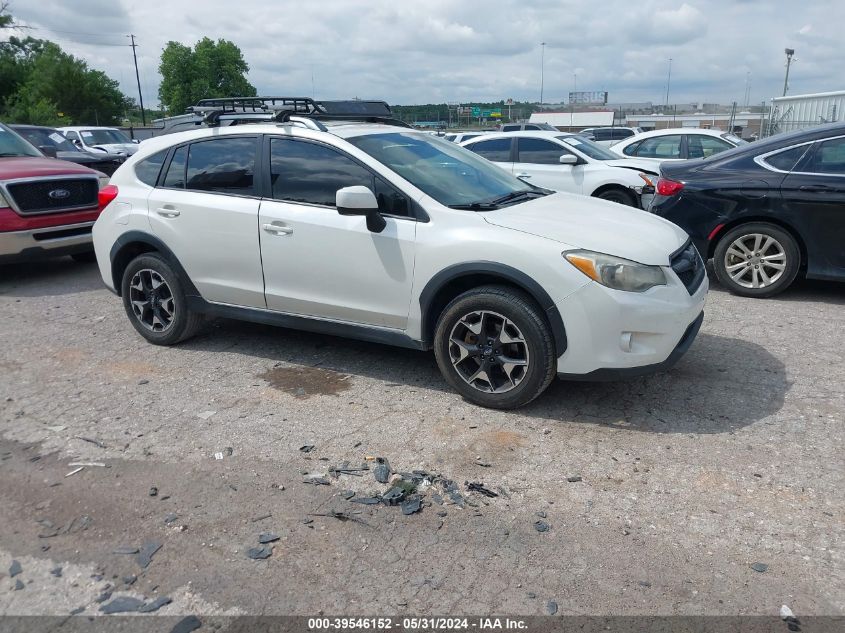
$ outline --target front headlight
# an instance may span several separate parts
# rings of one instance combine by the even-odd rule
[[[635,292],[643,292],[655,286],[666,284],[666,277],[661,267],[657,266],[644,265],[636,262],[613,256],[585,250],[574,250],[561,253],[565,259],[583,273],[595,281],[610,288],[620,290]]]

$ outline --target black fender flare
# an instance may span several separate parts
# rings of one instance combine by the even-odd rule
[[[121,235],[115,242],[110,251],[110,257],[112,280],[118,296],[121,292],[122,270],[117,270],[120,262],[120,256],[125,247],[135,244],[145,244],[162,256],[179,276],[187,297],[202,297],[174,253],[157,237],[144,231],[132,230]]]
[[[477,261],[456,264],[446,268],[435,275],[427,282],[419,297],[421,313],[421,339],[428,348],[433,344],[433,331],[438,315],[431,314],[432,303],[439,291],[451,282],[457,279],[478,274],[489,275],[500,278],[520,288],[529,294],[545,313],[552,331],[557,358],[567,350],[567,338],[565,328],[559,311],[553,300],[543,287],[527,274],[512,267],[500,263],[488,261]]]

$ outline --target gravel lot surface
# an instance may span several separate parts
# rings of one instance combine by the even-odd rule
[[[228,321],[211,322],[198,338],[172,349],[147,345],[128,324],[120,301],[102,287],[95,267],[64,260],[0,269],[0,614],[92,614],[119,596],[173,599],[159,614],[544,614],[551,599],[564,614],[776,614],[785,603],[798,615],[845,615],[845,285],[804,283],[773,301],[737,298],[714,286],[701,335],[674,371],[626,383],[555,383],[541,399],[519,412],[488,411],[465,403],[442,382],[431,354]],[[359,498],[387,490],[371,474],[330,476],[329,469],[345,461],[356,467],[368,456],[384,456],[396,472],[423,469],[455,481],[468,504],[453,505],[439,482],[425,490],[422,511],[405,517],[399,508],[351,503],[341,493],[351,489]],[[270,558],[253,561],[245,554],[265,531],[277,534]],[[145,569],[134,555],[114,552],[160,543]],[[464,482],[480,482],[500,495],[492,499],[465,489]],[[330,485],[302,483],[312,475],[326,477]],[[332,511],[355,512],[348,520],[325,515]],[[22,571],[11,577],[13,559]]]

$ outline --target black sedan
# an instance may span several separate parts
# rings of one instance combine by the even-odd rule
[[[689,233],[703,257],[713,259],[714,269],[721,284],[735,294],[751,297],[770,297],[786,289],[799,274],[812,279],[845,281],[845,123],[840,122],[771,137],[699,160],[662,163],[660,180],[650,210],[680,226]]]
[[[104,173],[110,176],[124,162],[125,158],[108,157],[83,151],[78,148],[61,134],[58,130],[48,127],[29,125],[10,125],[9,127],[46,155],[52,157],[76,163]]]

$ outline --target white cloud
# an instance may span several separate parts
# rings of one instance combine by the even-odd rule
[[[808,0],[801,5],[801,20],[807,24],[797,32],[794,13],[774,9],[771,0],[661,0],[584,2],[576,0],[499,0],[491,6],[442,0],[411,3],[392,0],[322,0],[318,3],[288,0],[204,0],[200,3],[115,0],[13,0],[12,13],[35,29],[20,33],[51,39],[119,81],[126,95],[137,94],[131,50],[125,46],[127,32],[136,34],[145,102],[157,104],[159,54],[169,39],[191,45],[204,36],[230,39],[240,46],[251,69],[249,79],[264,94],[311,94],[313,73],[316,96],[325,98],[358,96],[404,103],[506,99],[535,100],[540,96],[540,42],[545,41],[545,99],[563,99],[573,87],[575,73],[579,90],[608,90],[612,101],[663,101],[669,57],[673,58],[671,100],[681,102],[742,100],[747,72],[752,72],[752,102],[776,95],[783,80],[783,48],[793,47],[800,62],[790,73],[792,93],[845,89],[845,77],[835,75],[845,51],[837,26],[845,22],[845,3]]]

